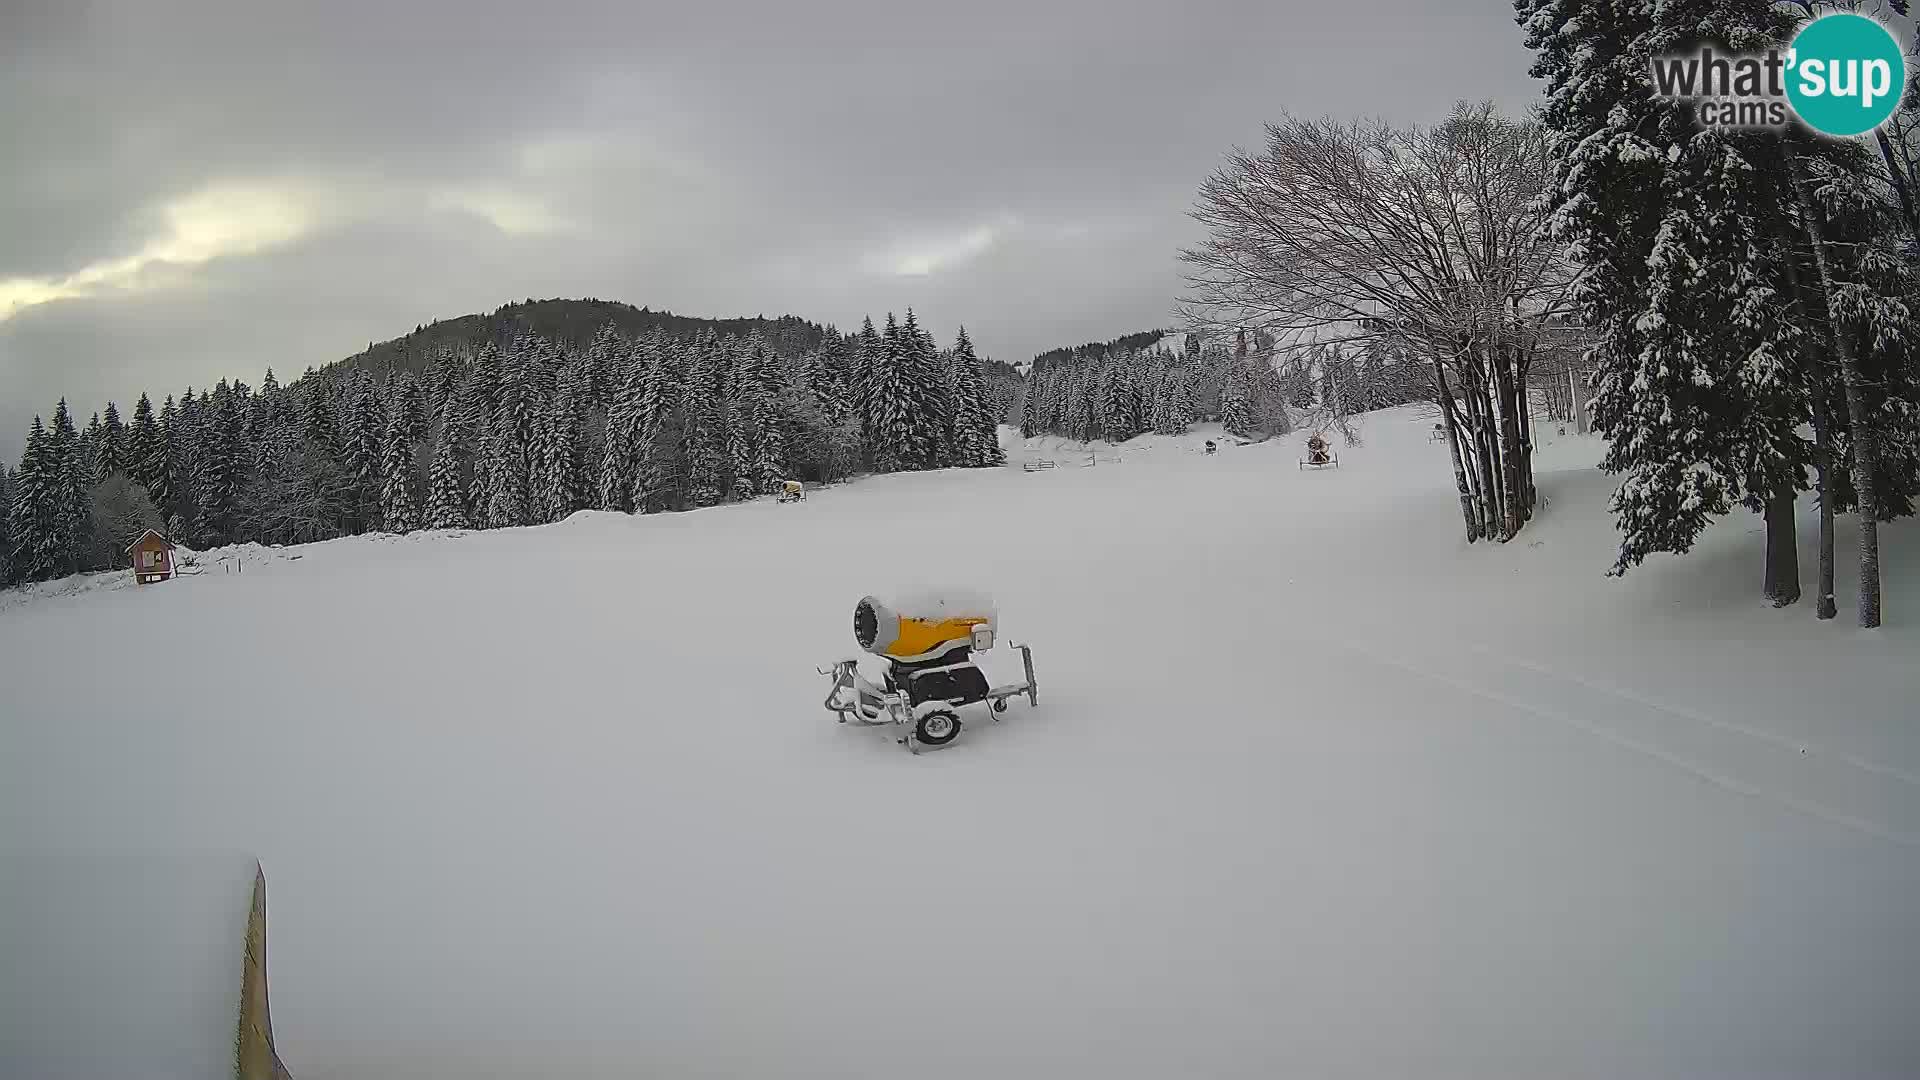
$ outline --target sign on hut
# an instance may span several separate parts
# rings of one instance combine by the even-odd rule
[[[148,529],[128,547],[131,564],[137,583],[142,584],[169,579],[173,574],[172,552],[175,546],[156,530]]]

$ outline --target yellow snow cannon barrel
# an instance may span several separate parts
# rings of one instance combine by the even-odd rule
[[[994,631],[995,613],[990,600],[981,594],[956,590],[943,590],[897,596],[885,599],[867,595],[856,606],[853,622],[856,641],[865,651],[897,661],[928,660],[963,644],[972,649],[990,649]]]

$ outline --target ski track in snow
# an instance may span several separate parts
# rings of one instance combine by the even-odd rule
[[[1559,709],[1536,703],[1474,682],[1439,673],[1373,649],[1364,648],[1347,641],[1326,640],[1322,644],[1457,691],[1566,726],[1673,767],[1701,781],[1731,793],[1763,801],[1897,845],[1920,848],[1920,836],[1902,834],[1871,822],[1794,797],[1749,784],[1655,745],[1574,716]],[[1586,684],[1549,669],[1516,663],[1520,667],[1579,685]],[[1750,736],[1757,733],[1731,725],[1730,729]],[[1653,703],[1646,703],[1650,709],[1673,712]]]
[[[1825,759],[1914,786],[1920,786],[1920,776],[1895,767],[1878,763],[1847,753],[1823,748],[1812,742],[1802,742],[1774,733],[1727,721],[1687,707],[1660,701],[1618,686],[1572,673],[1509,654],[1482,644],[1472,643],[1465,646],[1476,655],[1512,667],[1568,682],[1596,692],[1607,694],[1649,709],[1725,731],[1750,737],[1793,754]]]

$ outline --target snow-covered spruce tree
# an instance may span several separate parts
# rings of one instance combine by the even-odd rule
[[[381,512],[382,530],[391,533],[408,533],[421,527],[420,507],[415,491],[416,482],[414,441],[401,411],[396,409],[388,424],[383,443],[382,465]]]
[[[1241,438],[1250,437],[1252,427],[1249,397],[1249,380],[1246,360],[1242,355],[1237,355],[1229,359],[1226,367],[1222,386],[1220,408],[1222,425],[1228,433]]]
[[[686,434],[689,430],[686,396],[690,383],[694,344],[657,337],[650,344],[640,387],[635,422],[635,462],[630,499],[636,513],[680,509],[687,503]]]
[[[137,401],[132,422],[127,432],[126,468],[136,483],[147,489],[151,499],[155,485],[152,471],[158,462],[156,456],[160,449],[160,433],[149,396],[143,392]]]
[[[457,354],[451,347],[441,347],[429,364],[423,376],[425,404],[431,422],[445,423],[453,413],[458,413],[461,389],[467,373],[466,359]]]
[[[536,411],[551,390],[551,376],[546,367],[547,342],[531,334],[517,335],[505,354],[501,391],[494,425],[506,424],[517,455],[518,484],[525,490],[530,470],[530,449]]]
[[[631,493],[635,479],[638,379],[622,379],[607,413],[597,484],[595,505],[602,510],[612,512],[633,512]]]
[[[348,525],[348,532],[360,532],[369,529],[378,514],[382,441],[386,423],[372,375],[363,369],[352,373],[343,392],[341,426],[341,457],[349,477],[356,510]]]
[[[874,469],[880,472],[891,472],[911,467],[914,460],[915,437],[911,412],[914,396],[905,367],[909,364],[913,346],[906,342],[894,314],[888,313],[879,346],[870,364],[868,379],[866,439]]]
[[[1099,436],[1107,441],[1118,443],[1129,437],[1130,422],[1129,409],[1130,390],[1127,384],[1127,373],[1121,363],[1110,361],[1101,365],[1095,377],[1096,419],[1094,426]]]
[[[303,440],[318,452],[330,458],[338,459],[340,455],[338,381],[317,375],[301,380],[300,385],[304,390],[301,414]]]
[[[570,442],[571,468],[567,481],[570,503],[568,513],[597,505],[599,467],[603,458],[604,423],[600,415],[601,406],[591,398],[591,378],[587,370],[587,358],[583,355],[571,356],[557,373],[554,397],[561,414],[564,436]]]
[[[95,480],[127,471],[126,454],[126,430],[115,403],[109,401],[104,410],[102,426],[93,450]]]
[[[279,386],[269,368],[259,398],[259,431],[253,458],[253,471],[259,478],[278,479],[298,461],[306,460],[302,445],[302,424],[298,414],[298,398],[291,389]]]
[[[244,429],[240,393],[223,378],[217,385],[202,421],[200,451],[195,460],[193,483],[196,505],[192,540],[203,549],[235,541],[234,522],[240,489],[244,476]]]
[[[752,458],[753,392],[746,373],[751,361],[751,345],[743,339],[728,337],[724,343],[722,381],[723,392],[720,397],[724,474],[722,488],[730,499],[745,500],[753,497]]]
[[[415,443],[425,440],[428,430],[428,413],[424,396],[418,382],[409,372],[397,372],[389,382],[387,413],[390,420],[398,419],[408,440]]]
[[[178,539],[190,541],[195,531],[198,512],[198,494],[195,488],[199,472],[198,464],[202,449],[204,414],[210,409],[204,405],[204,397],[189,387],[179,396],[175,422],[168,428],[175,466],[174,477],[176,487],[174,507],[162,509],[169,515],[169,532]]]
[[[820,348],[807,355],[807,387],[815,405],[824,417],[837,421],[852,412],[851,390],[848,377],[848,358],[854,347],[850,341],[834,333],[828,333]]]
[[[786,473],[786,455],[781,402],[793,394],[771,345],[763,336],[755,335],[739,379],[739,396],[745,412],[749,445],[745,473],[754,495],[772,493]]]
[[[1743,501],[1755,508],[1786,503],[1803,486],[1807,449],[1795,431],[1806,414],[1791,367],[1803,342],[1779,293],[1780,229],[1790,199],[1779,136],[1764,131],[1702,130],[1686,105],[1652,96],[1650,60],[1707,39],[1738,53],[1779,46],[1791,26],[1786,14],[1763,0],[1702,0],[1694,3],[1593,6],[1561,0],[1521,0],[1516,7],[1536,57],[1532,74],[1549,82],[1543,121],[1549,130],[1556,227],[1587,271],[1575,293],[1598,340],[1589,360],[1599,369],[1593,404],[1595,426],[1610,442],[1602,467],[1624,477],[1611,502],[1623,540],[1613,573],[1622,574],[1653,552],[1686,552],[1709,521]],[[1790,602],[1800,594],[1796,565],[1769,574],[1765,590],[1777,604]],[[1792,532],[1791,515],[1772,515],[1774,531]]]
[[[1042,399],[1044,394],[1045,370],[1035,365],[1030,367],[1022,381],[1022,389],[1020,395],[1020,413],[1018,419],[1018,428],[1022,438],[1033,438],[1045,429],[1042,422],[1044,407]]]
[[[1133,434],[1143,434],[1154,429],[1154,395],[1160,383],[1160,365],[1171,362],[1172,353],[1165,350],[1149,350],[1136,355],[1127,372],[1127,381],[1133,390]]]
[[[934,445],[928,467],[939,468],[955,467],[958,463],[959,455],[956,415],[958,407],[956,377],[950,352],[940,349],[931,333],[921,328],[922,354],[927,357],[932,367],[930,406],[932,410],[931,434]]]
[[[956,437],[959,448],[959,464],[968,467],[996,467],[1004,463],[1004,454],[999,444],[998,417],[989,406],[981,373],[981,363],[963,326],[959,330],[953,352],[956,399]]]
[[[19,468],[14,477],[9,530],[13,540],[14,572],[19,581],[29,582],[50,579],[62,575],[72,559],[71,553],[63,549],[59,530],[60,503],[59,462],[52,440],[40,417],[36,415],[31,423]]]
[[[90,482],[97,480],[100,470],[100,445],[104,438],[104,430],[99,412],[95,412],[91,416],[89,423],[81,432],[79,436],[80,455],[78,459],[84,476]]]
[[[1188,373],[1197,365],[1175,361],[1161,370],[1159,387],[1161,432],[1165,434],[1177,434],[1184,433],[1192,419],[1185,411],[1186,396],[1184,386]]]
[[[275,474],[286,455],[285,443],[275,421],[280,418],[283,404],[279,394],[280,388],[270,367],[265,371],[260,392],[245,399],[243,417],[242,474],[258,477]]]
[[[1316,400],[1310,376],[1303,363],[1289,363],[1282,378],[1284,395],[1288,405],[1295,409],[1306,410],[1314,408]]]
[[[14,542],[12,512],[15,481],[12,470],[0,462],[0,589],[9,588],[18,581],[14,559]]]
[[[725,423],[723,414],[724,402],[719,390],[725,362],[721,344],[713,339],[710,333],[690,349],[685,391],[681,397],[682,422],[684,433],[684,488],[688,502],[695,507],[714,506],[723,499],[725,478]]]
[[[484,510],[485,526],[491,528],[513,527],[528,524],[530,519],[525,463],[526,455],[513,414],[503,409],[497,418],[486,442],[484,476],[486,487]]]
[[[1064,382],[1064,433],[1068,438],[1078,441],[1090,440],[1093,415],[1089,374],[1093,361],[1083,359],[1070,364]]]
[[[536,423],[534,443],[532,447],[532,493],[536,520],[546,522],[560,521],[581,507],[583,502],[576,457],[578,446],[573,430],[574,419],[570,405],[559,395],[541,413]]]
[[[493,432],[489,429],[483,429],[472,433],[473,451],[471,457],[467,493],[470,519],[473,527],[482,529],[495,527],[489,518],[492,483],[488,471],[493,451]]]
[[[426,527],[432,529],[467,529],[471,523],[467,508],[466,489],[462,481],[462,454],[459,438],[453,429],[443,428],[432,458],[426,512]]]
[[[607,321],[597,330],[587,349],[582,365],[582,384],[579,389],[586,401],[610,402],[619,388],[627,384],[634,343],[622,335],[613,321]]]
[[[903,389],[905,417],[900,453],[903,467],[923,469],[936,467],[940,461],[944,403],[939,366],[930,340],[922,333],[913,310],[909,308],[898,330],[895,377]]]
[[[888,357],[889,339],[883,339],[874,327],[871,316],[863,317],[862,327],[855,342],[855,368],[852,389],[853,400],[860,423],[863,455],[870,464],[877,462],[878,451],[874,434],[875,400],[874,394],[876,382],[882,372],[890,368]]]
[[[88,526],[89,492],[92,482],[91,467],[85,460],[79,437],[64,398],[57,405],[49,437],[54,463],[55,516],[51,543],[57,552],[61,573],[72,573],[83,568],[80,563],[81,546]]]
[[[147,490],[150,499],[166,520],[180,515],[183,484],[178,441],[180,437],[178,409],[173,396],[165,397],[156,425],[152,450],[143,458],[141,483]],[[174,539],[185,539],[176,535]]]
[[[495,412],[499,406],[503,390],[503,360],[500,348],[495,342],[490,341],[483,345],[468,367],[468,371],[460,392],[458,406],[462,415],[462,429],[469,432],[491,432]]]

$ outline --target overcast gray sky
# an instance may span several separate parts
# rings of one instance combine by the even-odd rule
[[[914,307],[942,340],[964,321],[985,353],[1004,360],[1168,322],[1192,191],[1231,144],[1250,144],[1280,111],[1432,122],[1458,97],[1526,108],[1536,92],[1509,0],[1058,2],[1052,0],[624,2],[0,0],[0,450],[13,459],[30,416],[68,395],[81,423],[109,397],[130,414],[133,399],[274,368],[283,380],[426,322],[528,297],[595,296],[698,315],[793,314],[854,327],[862,314]]]

